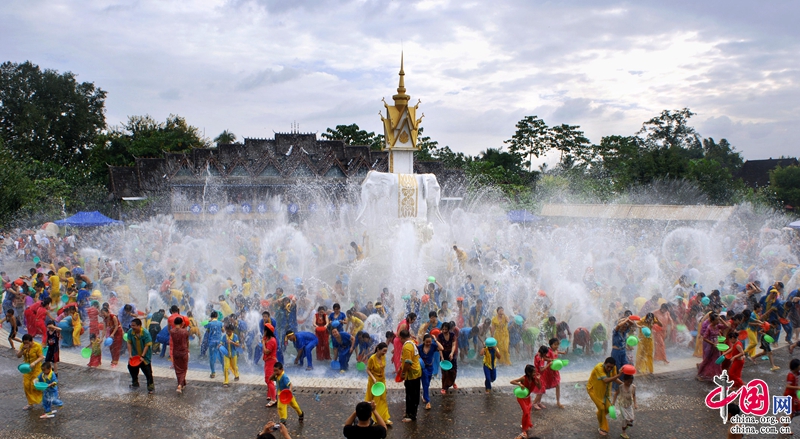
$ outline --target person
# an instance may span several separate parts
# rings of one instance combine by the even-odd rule
[[[612,331],[612,348],[611,355],[615,360],[615,365],[620,368],[628,364],[627,357],[627,343],[628,331],[633,327],[634,322],[625,317],[619,321]]]
[[[728,364],[727,370],[730,378],[733,383],[732,389],[735,390],[745,385],[742,379],[742,372],[745,360],[745,355],[741,340],[737,340],[737,332],[731,330],[727,335],[727,343],[730,348],[724,354]]]
[[[147,383],[148,394],[154,394],[155,388],[151,365],[152,345],[152,340],[148,331],[144,331],[142,327],[142,321],[138,318],[131,319],[130,328],[127,333],[128,338],[127,345],[128,351],[131,359],[138,356],[140,362],[135,367],[129,359],[128,369],[132,380],[130,389],[139,389],[138,375],[140,370],[144,375]]]
[[[59,407],[63,406],[63,402],[59,399],[58,384],[58,379],[53,370],[52,364],[48,362],[44,362],[41,368],[41,372],[38,376],[38,381],[44,383],[48,384],[48,388],[42,392],[42,405],[45,412],[39,418],[44,419],[53,418],[57,410],[55,407]]]
[[[592,371],[586,385],[587,392],[590,397],[597,408],[596,414],[599,426],[598,431],[601,436],[607,436],[609,431],[607,416],[610,405],[610,389],[612,383],[623,384],[619,379],[621,374],[617,372],[616,361],[613,357],[609,357],[602,363],[598,363]]]
[[[224,388],[229,386],[228,372],[231,371],[234,377],[234,381],[239,381],[238,360],[238,351],[241,344],[240,343],[238,335],[234,333],[235,328],[231,323],[225,326],[225,335],[223,338],[223,343],[225,348],[225,352],[223,356],[223,373],[224,379],[223,384]]]
[[[516,438],[521,439],[527,439],[527,431],[534,427],[533,426],[531,415],[532,403],[530,395],[534,389],[541,387],[539,375],[535,366],[530,364],[525,366],[523,377],[510,381],[510,385],[522,387],[527,389],[528,395],[523,398],[516,397],[522,411],[521,434]]]
[[[376,423],[382,420],[388,425],[392,425],[387,403],[386,392],[379,396],[374,396],[371,390],[373,385],[378,382],[386,384],[385,376],[386,354],[388,351],[388,344],[381,342],[376,347],[374,352],[367,361],[367,366],[366,370],[369,378],[368,380],[365,401],[373,403],[373,409],[377,415],[374,418]]]
[[[106,331],[106,336],[112,339],[112,343],[109,348],[111,356],[111,367],[113,368],[117,367],[123,342],[123,332],[118,319],[116,315],[112,314],[109,309],[104,307],[101,311],[101,315],[103,318]]]
[[[532,393],[536,395],[531,406],[536,410],[541,410],[547,407],[541,403],[542,398],[546,392],[546,384],[543,377],[544,372],[549,369],[550,359],[548,356],[549,348],[543,344],[535,355],[533,364],[536,369],[536,371],[540,378],[539,380],[541,385],[533,389]]]
[[[430,334],[424,334],[422,344],[417,346],[420,358],[422,361],[422,374],[421,381],[423,393],[422,394],[426,411],[431,409],[429,389],[431,380],[434,373],[434,368],[435,364],[438,360],[440,351],[443,349],[440,343]]]
[[[545,389],[555,389],[557,405],[558,408],[565,408],[560,402],[560,371],[554,370],[550,367],[546,367],[541,372],[543,384]],[[551,361],[558,359],[559,355],[565,354],[565,352],[558,349],[560,345],[559,339],[555,338],[551,338],[549,341],[549,348],[545,356],[545,358]]]
[[[495,381],[497,376],[496,372],[497,368],[496,362],[502,359],[502,355],[498,350],[496,345],[500,342],[492,338],[486,340],[486,344],[484,348],[482,348],[479,354],[483,359],[483,370],[485,378],[485,393],[490,395],[492,387],[491,383]]]
[[[222,340],[223,324],[218,319],[218,315],[217,311],[212,311],[210,315],[210,321],[204,325],[208,337],[210,373],[210,378],[215,378],[216,363],[218,362],[222,364],[224,370],[224,362],[221,353],[218,348]]]
[[[42,348],[40,344],[33,341],[33,336],[30,334],[24,334],[22,337],[22,344],[19,351],[16,354],[17,358],[23,358],[25,363],[30,365],[30,372],[23,374],[23,387],[27,401],[27,405],[22,408],[29,411],[33,406],[42,402],[42,393],[34,388],[34,381],[41,372],[41,364],[45,359],[42,353]]]
[[[101,366],[102,352],[102,344],[100,338],[95,334],[90,334],[90,343],[91,353],[89,361],[87,365],[88,367],[95,368]],[[49,348],[48,351],[49,354]]]
[[[784,393],[783,396],[791,396],[792,404],[791,415],[792,419],[796,416],[800,415],[800,399],[798,399],[798,391],[800,391],[800,382],[797,377],[800,376],[800,359],[793,358],[790,362],[789,366],[790,370],[787,377]]]
[[[636,399],[636,386],[633,384],[634,376],[626,374],[622,376],[622,385],[615,391],[612,404],[617,406],[621,413],[617,416],[621,415],[623,423],[621,437],[624,439],[630,439],[626,432],[627,428],[632,427],[634,422],[634,410],[638,410],[638,405]],[[616,403],[619,398],[619,404]]]
[[[316,352],[317,360],[319,361],[331,359],[330,353],[328,327],[330,322],[324,306],[320,306],[317,313],[315,315],[315,333],[318,340]]]
[[[89,332],[90,336],[93,334],[99,336],[100,334],[99,318],[100,314],[99,305],[99,301],[93,300],[90,304],[86,311],[88,322],[89,320]]]
[[[181,316],[179,307],[176,305],[172,305],[170,308],[170,315],[167,320],[168,332],[170,334],[169,345],[170,352],[169,353],[170,358],[172,358],[174,350],[173,341],[171,337],[171,331],[175,326],[175,322],[177,318],[181,318],[182,322],[184,322],[184,326],[188,326],[188,320]]]
[[[444,395],[450,387],[457,389],[459,388],[455,382],[457,377],[457,364],[458,344],[456,336],[451,331],[451,325],[448,321],[442,324],[441,332],[437,337],[438,342],[442,347],[441,354],[441,358],[450,362],[452,366],[450,370],[442,370],[442,385],[441,394]]]
[[[402,422],[415,422],[420,398],[420,390],[422,371],[419,361],[419,353],[416,346],[412,340],[408,329],[403,329],[398,335],[402,345],[401,361],[403,365],[400,371],[401,376],[404,380],[406,407],[406,412]]]
[[[331,331],[331,342],[333,345],[333,355],[339,362],[339,373],[345,373],[348,368],[348,363],[350,363],[350,357],[352,354],[356,344],[353,344],[353,337],[349,334],[334,328]]]
[[[639,342],[637,346],[635,366],[637,371],[643,375],[653,374],[653,351],[656,328],[661,328],[661,323],[655,317],[653,313],[647,313],[645,317],[637,325],[640,333],[638,338]],[[644,334],[649,332],[649,336]],[[663,342],[663,334],[662,336],[662,344]]]
[[[744,436],[743,433],[733,433],[734,430],[739,431],[741,430],[741,426],[737,423],[733,422],[733,419],[737,419],[739,418],[733,418],[741,414],[741,410],[739,404],[736,402],[732,402],[727,405],[728,421],[730,423],[727,428],[727,432],[726,439],[743,439]],[[795,413],[793,410],[793,415]]]
[[[278,393],[288,390],[291,392],[293,388],[292,384],[289,378],[285,373],[283,363],[277,362],[274,366],[275,373],[271,379],[275,381]],[[285,424],[287,420],[287,415],[288,411],[287,404],[285,404],[278,398],[278,412],[280,420],[280,423]],[[294,396],[292,394],[292,398],[289,404],[296,412],[298,415],[298,421],[302,423],[304,420],[304,413],[301,409]]]
[[[703,351],[702,362],[697,365],[697,379],[700,381],[711,381],[716,376],[720,374],[722,370],[720,365],[715,363],[719,356],[717,336],[718,338],[721,328],[725,327],[726,323],[724,319],[720,319],[717,314],[710,311],[707,315],[708,319],[704,322],[698,335],[702,340]]]
[[[510,354],[509,350],[510,338],[508,327],[509,325],[509,318],[505,313],[503,307],[497,307],[496,314],[492,319],[491,333],[497,342],[497,350],[499,354],[497,357],[501,364],[506,365],[511,365]]]
[[[364,401],[357,404],[354,412],[347,419],[343,428],[343,435],[349,439],[381,439],[386,438],[387,432],[387,423],[382,419],[377,402]],[[370,418],[375,420],[376,425],[371,425]],[[371,394],[368,390],[367,395]]]
[[[279,431],[282,438],[285,439],[291,439],[288,430],[284,424],[280,423],[268,422],[256,438],[257,439],[278,439],[271,433],[274,431]]]
[[[665,338],[667,335],[667,330],[669,330],[671,334],[675,334],[675,325],[669,312],[669,306],[665,303],[661,305],[659,310],[654,312],[655,321],[660,322],[652,328],[653,332],[652,336],[654,345],[654,361],[662,361],[666,364],[669,364],[666,354]]]
[[[402,342],[399,337],[395,337],[393,343],[393,356],[392,360],[395,367],[396,381],[398,382],[402,381],[400,372],[403,367],[401,363]],[[415,313],[409,313],[406,318],[399,323],[395,332],[398,336],[403,329],[411,333],[411,325],[415,322],[417,317]]]
[[[313,370],[312,358],[311,353],[314,348],[317,347],[317,339],[315,335],[309,332],[305,332],[303,331],[295,333],[289,329],[286,334],[286,338],[288,341],[292,341],[297,352],[297,355],[294,361],[295,365],[303,366],[303,359],[307,360],[307,365],[306,370]]]
[[[274,367],[277,362],[277,350],[278,350],[276,338],[274,334],[274,328],[271,323],[267,323],[264,327],[262,340],[265,381],[267,385],[267,400],[266,407],[273,407],[277,402],[277,396],[275,384],[270,378],[274,375]]]
[[[10,326],[8,339],[11,349],[15,349],[14,341],[21,342],[21,340],[16,337],[18,329],[20,323],[18,319],[15,315],[15,311],[12,307],[5,310],[5,315],[3,319],[0,319],[0,326],[3,323],[8,322],[9,326]]]
[[[186,385],[186,374],[188,369],[189,357],[189,331],[185,325],[185,321],[183,317],[178,317],[174,319],[174,326],[170,331],[170,347],[172,350],[172,361],[177,381],[177,387],[176,392],[181,394]]]

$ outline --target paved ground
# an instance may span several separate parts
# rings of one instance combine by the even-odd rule
[[[151,396],[142,391],[132,392],[127,389],[129,376],[118,371],[93,370],[77,365],[63,364],[60,373],[62,398],[65,404],[54,419],[40,421],[41,408],[27,412],[20,409],[25,404],[21,377],[16,370],[18,361],[6,346],[0,349],[0,389],[1,436],[11,438],[108,438],[151,437],[232,438],[253,437],[264,423],[277,420],[277,410],[264,408],[265,388],[262,384],[239,383],[228,389],[221,388],[221,382],[192,381],[183,396],[174,392],[175,379],[157,377],[157,393]],[[449,396],[434,395],[432,411],[421,411],[418,422],[410,425],[399,423],[404,406],[402,390],[389,390],[390,410],[396,425],[389,433],[390,438],[441,438],[514,437],[518,432],[520,408],[506,386],[491,396],[485,396],[482,389],[461,390]],[[707,409],[702,402],[711,385],[694,381],[691,369],[636,379],[640,402],[631,438],[691,438],[724,437],[725,431],[717,412]],[[328,388],[301,387],[296,391],[299,404],[307,412],[305,424],[298,424],[296,416],[290,412],[288,425],[293,438],[339,437],[343,421],[363,396],[363,391]],[[582,383],[564,383],[562,399],[567,409],[554,408],[553,394],[544,397],[549,409],[534,413],[534,433],[542,438],[597,438],[594,410]],[[773,393],[782,393],[789,356],[784,348],[776,351],[777,362],[784,368],[775,374],[768,371],[767,362],[745,368],[745,381],[757,377],[765,378]],[[612,437],[618,437],[620,422],[612,421]],[[323,376],[319,382],[330,384]],[[290,377],[298,372],[289,369]]]

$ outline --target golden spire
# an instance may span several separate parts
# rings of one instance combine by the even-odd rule
[[[396,107],[400,107],[407,106],[410,96],[405,93],[406,89],[404,85],[404,77],[405,75],[403,66],[404,62],[403,57],[403,53],[401,50],[401,67],[399,73],[399,84],[397,90],[398,94],[394,95],[393,97]]]

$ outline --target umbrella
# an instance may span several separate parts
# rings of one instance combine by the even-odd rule
[[[510,222],[517,223],[526,223],[535,222],[541,220],[541,218],[537,216],[526,210],[516,210],[507,212],[507,217]]]
[[[788,224],[787,227],[795,229],[800,230],[800,220],[799,220]]]

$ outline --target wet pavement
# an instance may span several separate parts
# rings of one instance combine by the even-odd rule
[[[118,371],[96,370],[69,364],[60,364],[61,398],[65,403],[54,419],[40,420],[41,408],[23,412],[25,403],[21,376],[15,369],[19,362],[6,346],[0,349],[0,389],[1,436],[7,438],[131,438],[136,437],[253,438],[267,421],[278,421],[276,408],[265,408],[265,385],[236,383],[229,388],[222,388],[221,382],[191,381],[183,396],[176,393],[174,379],[156,377],[156,394],[128,390],[129,376]],[[417,423],[401,424],[404,405],[402,390],[389,390],[390,412],[395,425],[389,432],[389,438],[513,438],[519,433],[520,409],[508,386],[487,397],[481,388],[461,389],[444,397],[435,389],[430,412],[421,409]],[[639,402],[635,426],[628,431],[632,438],[708,438],[725,437],[725,430],[717,411],[706,408],[702,401],[713,385],[695,381],[691,369],[636,379]],[[292,438],[317,438],[340,437],[343,422],[364,395],[364,391],[329,388],[298,388],[295,395],[306,414],[305,422],[299,425],[296,414],[290,410],[288,425]],[[546,438],[598,438],[594,409],[581,383],[563,383],[562,399],[565,409],[555,408],[554,393],[550,390],[543,400],[548,409],[533,414],[534,426],[531,436]],[[777,372],[770,372],[766,360],[745,368],[744,379],[762,378],[769,384],[772,394],[782,394],[789,357],[785,349],[777,349],[775,362],[783,368]],[[619,437],[621,421],[611,421],[611,437]],[[291,376],[301,371],[289,367],[286,372]],[[781,436],[760,435],[751,437],[768,438]]]

